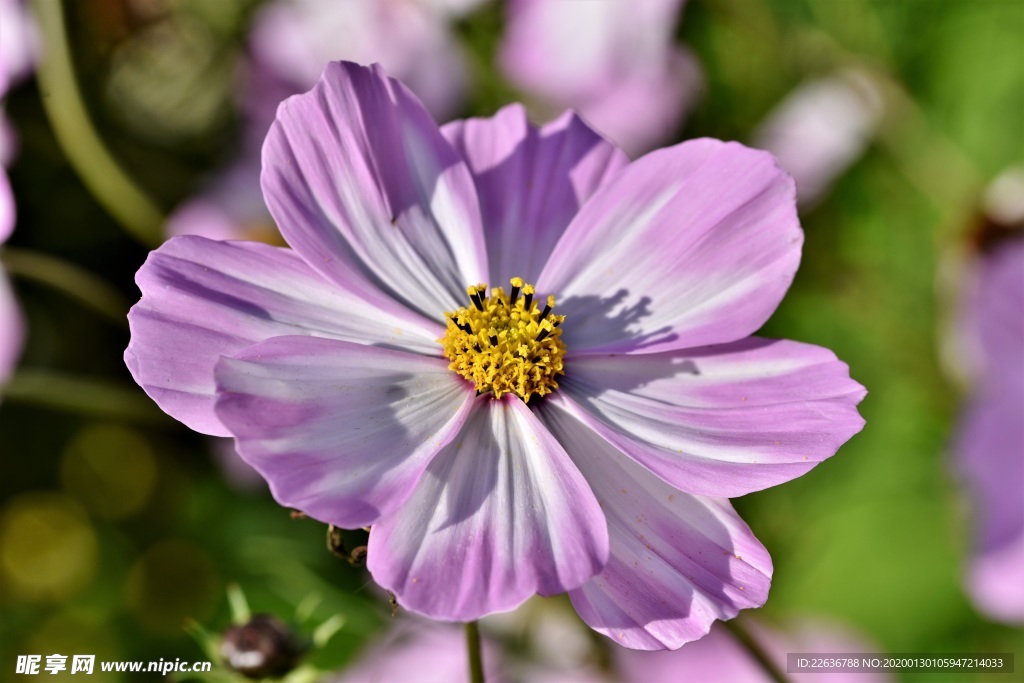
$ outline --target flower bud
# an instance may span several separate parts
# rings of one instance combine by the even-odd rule
[[[280,677],[293,669],[304,650],[289,627],[274,615],[256,614],[245,624],[233,626],[226,630],[222,638],[220,650],[225,666],[249,678],[258,679],[269,677]]]

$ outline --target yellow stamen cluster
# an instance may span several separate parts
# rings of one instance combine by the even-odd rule
[[[511,279],[512,292],[508,296],[500,286],[492,289],[488,298],[484,284],[468,287],[467,292],[471,302],[469,306],[445,314],[448,324],[445,336],[437,341],[442,342],[444,355],[451,360],[449,368],[474,383],[478,393],[492,392],[497,399],[506,393],[513,393],[528,402],[532,395],[543,396],[558,387],[555,376],[563,373],[564,345],[560,338],[564,316],[550,313],[555,304],[554,296],[548,296],[543,310],[533,301],[534,287],[517,277]]]

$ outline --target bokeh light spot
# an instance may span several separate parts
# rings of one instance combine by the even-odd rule
[[[125,587],[125,597],[134,616],[143,627],[153,632],[168,635],[180,634],[186,618],[202,623],[212,615],[220,594],[220,585],[215,566],[209,556],[192,543],[181,540],[167,540],[152,546],[138,559],[129,572]]]
[[[0,515],[0,570],[6,590],[14,599],[32,602],[58,602],[68,599],[89,583],[95,572],[98,551],[95,534],[84,512],[79,505],[65,495],[48,493],[28,493],[11,500]]]
[[[63,455],[60,472],[61,483],[66,490],[77,498],[91,512],[106,519],[121,519],[139,512],[151,498],[156,483],[157,471],[156,459],[149,444],[137,431],[117,425],[97,425],[81,430],[69,444]]]

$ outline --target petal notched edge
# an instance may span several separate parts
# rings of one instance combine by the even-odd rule
[[[673,649],[704,636],[715,620],[731,619],[742,609],[762,606],[768,595],[773,566],[766,550],[726,499],[688,495],[674,488],[620,452],[579,421],[553,403],[546,403],[540,411],[542,420],[557,437],[589,482],[608,520],[611,549],[609,560],[602,572],[570,594],[574,607],[588,625],[624,646],[642,650]]]
[[[803,235],[796,212],[795,185],[768,153],[712,139],[697,139],[651,153],[630,164],[585,203],[560,240],[537,283],[538,290],[556,294],[562,312],[573,322],[562,332],[566,345],[577,353],[648,353],[734,341],[749,336],[768,319],[786,292],[799,265]]]
[[[586,482],[559,445],[521,400],[509,395],[498,401],[481,395],[459,436],[435,457],[405,505],[373,526],[368,547],[368,567],[377,583],[393,592],[403,607],[440,620],[467,621],[514,608],[534,594],[552,595],[580,586],[603,567],[608,555],[608,534],[604,516]]]
[[[828,349],[790,341],[750,338],[739,342],[652,354],[573,356],[560,392],[551,399],[620,450],[678,489],[697,495],[735,497],[782,483],[802,475],[833,454],[865,425],[856,407],[867,392],[849,376],[849,368]]]
[[[319,276],[293,251],[250,242],[221,242],[195,236],[172,237],[150,255],[135,277],[143,296],[127,315],[132,337],[123,357],[135,380],[164,411],[196,431],[217,436],[231,435],[214,412],[214,366],[221,356],[230,356],[258,342],[276,336],[300,334],[391,346],[429,355],[441,355],[437,340],[444,328],[387,299],[355,286],[346,289]]]
[[[340,282],[356,280],[378,287],[425,316],[439,320],[442,312],[463,301],[466,285],[486,280],[487,265],[478,200],[469,170],[441,134],[437,126],[418,99],[402,84],[386,76],[380,66],[364,67],[348,62],[331,62],[312,91],[282,101],[264,144],[261,182],[267,204],[287,242],[326,278]]]

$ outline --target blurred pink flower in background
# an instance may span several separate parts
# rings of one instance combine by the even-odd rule
[[[39,48],[39,39],[35,26],[21,0],[0,0],[0,98],[4,95],[12,85],[31,71]]]
[[[11,86],[31,70],[38,48],[38,39],[33,24],[20,0],[0,0],[0,104]],[[0,267],[0,384],[6,380],[16,363],[24,341],[24,323],[13,292],[4,272]],[[16,219],[15,203],[5,168],[14,157],[15,139],[7,121],[0,109],[0,247],[6,242],[13,231]]]
[[[639,0],[628,2],[552,2],[548,0],[510,0],[507,7],[507,21],[499,61],[508,78],[539,105],[533,113],[546,120],[568,108],[577,111],[593,128],[625,150],[631,156],[637,156],[667,140],[676,132],[697,96],[703,80],[696,58],[685,48],[674,43],[674,33],[684,5],[683,0]]]
[[[967,588],[979,610],[994,619],[1010,623],[1024,623],[1024,434],[1024,169],[1018,167],[1002,175],[990,186],[983,209],[989,238],[981,245],[964,278],[958,329],[960,336],[956,361],[967,366],[972,392],[963,413],[955,444],[957,469],[965,479],[974,512],[973,554],[967,570]]]
[[[387,633],[367,650],[351,665],[336,675],[326,679],[323,683],[469,683],[466,641],[461,628],[418,620],[409,620]],[[486,639],[482,638],[482,659],[486,680],[490,683],[500,683],[507,680],[502,671],[500,650]]]
[[[387,72],[405,83],[437,119],[445,119],[454,114],[464,95],[467,83],[467,69],[461,47],[449,28],[452,22],[480,4],[481,0],[277,0],[264,7],[256,17],[250,40],[252,51],[262,67],[272,71],[297,92],[304,92],[315,84],[327,62],[337,60],[380,64]]]
[[[705,683],[772,683],[772,678],[733,634],[720,624],[716,624],[707,636],[676,651],[668,652],[640,652],[623,649],[614,650],[613,658],[622,681],[650,683],[675,683],[679,681],[691,681]],[[844,654],[877,652],[878,648],[864,641],[862,637],[831,623],[806,622],[790,633],[777,631],[746,620],[746,626],[766,654],[783,673],[787,670],[787,653],[815,653]],[[818,673],[788,673],[787,678],[793,681],[809,680],[824,683],[849,683],[852,679],[862,683],[884,683],[893,679],[886,673],[860,673],[822,672]]]
[[[822,199],[839,176],[849,168],[865,151],[884,113],[884,98],[878,83],[869,73],[861,70],[847,69],[826,77],[805,82],[792,92],[770,113],[753,134],[753,145],[774,153],[781,167],[796,179],[798,198],[801,205],[813,205]]]
[[[0,104],[12,85],[29,73],[33,65],[38,49],[38,38],[34,24],[20,0],[0,0]],[[0,108],[0,245],[9,237],[15,223],[15,210],[5,169],[11,162],[15,153],[16,141],[7,121]]]
[[[280,239],[259,189],[259,170],[258,155],[251,150],[243,149],[241,157],[213,177],[199,193],[178,206],[168,218],[166,229],[167,236],[186,235],[199,235],[213,239],[247,239],[275,243]]]
[[[772,678],[746,648],[722,624],[716,624],[706,636],[677,650],[668,652],[646,652],[614,647],[608,652],[607,668],[600,668],[593,662],[598,658],[592,649],[586,660],[560,664],[548,661],[531,648],[521,651],[503,650],[497,643],[484,638],[482,657],[488,683],[513,680],[534,683],[678,683],[685,680],[700,683],[772,683]],[[415,620],[406,621],[386,634],[349,666],[324,683],[460,683],[468,681],[466,645],[461,629]],[[764,652],[781,671],[786,672],[788,653],[852,654],[878,652],[878,648],[858,634],[831,622],[803,621],[793,630],[782,631],[766,628],[748,619],[746,625]],[[817,681],[821,683],[849,683],[852,673],[826,672],[817,673],[790,673],[787,677],[793,681]],[[888,673],[864,672],[854,675],[862,683],[887,683],[893,679]],[[592,645],[579,630],[561,634],[572,640],[578,635]],[[549,649],[556,650],[561,643],[556,639],[546,644]],[[544,625],[543,617],[535,626]]]
[[[279,244],[281,240],[266,208],[259,185],[260,148],[280,102],[291,95],[311,89],[328,61],[337,60],[379,64],[411,88],[435,117],[444,120],[456,111],[465,95],[468,78],[463,51],[450,30],[450,23],[479,5],[483,0],[276,0],[262,7],[255,17],[249,40],[251,59],[244,68],[238,90],[241,107],[246,120],[239,157],[216,175],[198,195],[179,206],[168,220],[167,235],[195,234],[215,239],[251,239]]]

